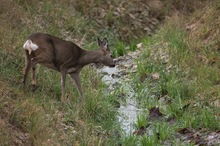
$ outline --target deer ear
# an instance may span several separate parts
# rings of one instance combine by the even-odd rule
[[[108,48],[108,42],[106,37],[105,37],[102,42],[102,44],[107,50]]]
[[[99,47],[100,46],[102,45],[102,41],[98,38],[100,37],[97,37]]]

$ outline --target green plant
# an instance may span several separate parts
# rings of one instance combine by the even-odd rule
[[[129,137],[125,137],[122,142],[122,146],[133,146],[137,145],[138,137],[134,136],[127,136]]]
[[[153,146],[158,145],[158,142],[156,138],[155,140],[155,136],[143,136],[141,139],[141,146]]]
[[[112,52],[114,57],[122,56],[126,54],[127,53],[126,46],[123,42],[119,41],[118,41],[114,43],[114,48],[113,52]]]
[[[155,125],[154,134],[156,137],[157,135],[157,139],[161,141],[163,141],[167,139],[172,133],[172,128],[166,123],[158,123]]]
[[[146,121],[147,117],[145,114],[141,114],[143,115],[138,115],[137,118],[137,129],[140,129],[142,127],[146,127],[148,123],[147,119]]]

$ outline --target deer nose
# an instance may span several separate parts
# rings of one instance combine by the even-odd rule
[[[115,67],[116,62],[117,61],[113,60],[113,64],[110,65],[110,67]]]
[[[114,66],[115,68],[115,64],[109,66],[113,68]]]

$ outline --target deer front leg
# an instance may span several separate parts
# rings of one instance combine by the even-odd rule
[[[74,82],[77,88],[79,93],[80,93],[81,98],[83,98],[84,97],[81,85],[79,74],[81,72],[78,71],[76,72],[75,72],[71,74],[70,75]]]
[[[25,69],[23,77],[23,86],[24,94],[26,94],[26,83],[29,71],[30,71],[31,66],[31,62],[30,57],[26,55],[26,62]]]

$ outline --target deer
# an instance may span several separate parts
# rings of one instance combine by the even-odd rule
[[[60,72],[61,76],[61,100],[65,102],[65,86],[66,76],[69,75],[73,80],[81,98],[80,99],[84,97],[84,94],[81,85],[80,77],[80,73],[83,67],[89,64],[94,63],[100,63],[111,68],[115,67],[115,62],[113,58],[112,54],[109,48],[106,36],[102,41],[98,36],[98,49],[94,50],[87,50],[83,49],[71,41],[67,41],[52,35],[43,33],[34,33],[28,36],[23,46],[25,54],[25,67],[23,75],[23,90],[26,95],[26,83],[29,71],[32,70],[32,78],[31,82],[32,92],[36,89],[36,65],[39,64],[56,71]]]

